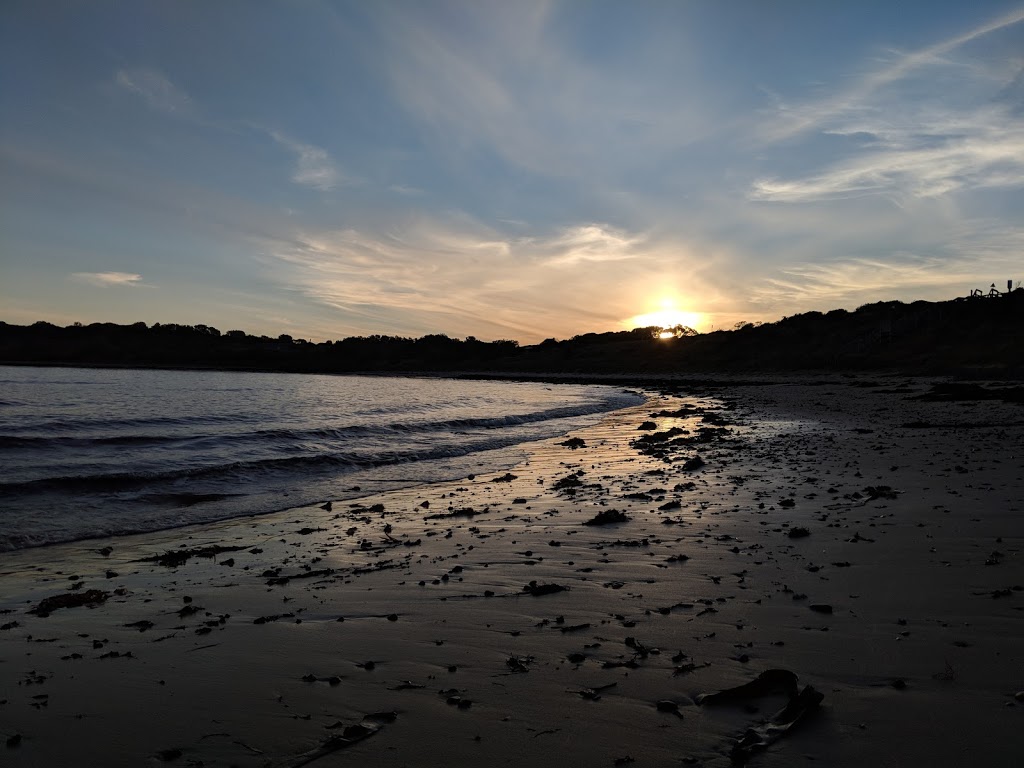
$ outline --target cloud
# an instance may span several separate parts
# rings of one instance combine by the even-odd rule
[[[635,248],[643,242],[643,237],[634,235],[599,224],[587,224],[566,228],[562,233],[539,245],[541,250],[552,254],[546,263],[552,266],[566,266],[575,265],[581,262],[596,262],[619,261],[635,258],[643,254]]]
[[[998,286],[1019,273],[1019,255],[1024,247],[1024,228],[1001,227],[994,221],[977,221],[963,226],[959,234],[947,233],[951,240],[941,246],[935,245],[929,252],[901,251],[876,258],[854,257],[823,263],[801,262],[777,270],[750,287],[751,305],[787,312],[855,306],[870,301],[915,298],[945,299],[968,295],[972,288],[985,288],[994,280]]]
[[[795,179],[762,179],[754,182],[749,198],[760,201],[799,202],[841,199],[891,191],[899,197],[936,197],[961,189],[1011,188],[1024,186],[1024,125],[999,110],[991,110],[992,122],[965,126],[965,133],[949,134],[935,147],[935,136],[926,125],[921,132],[910,130],[890,130],[884,139],[879,139],[879,149],[836,163],[822,173]]]
[[[329,154],[325,149],[309,144],[297,141],[277,131],[270,131],[270,137],[296,155],[297,165],[290,180],[298,184],[312,187],[324,191],[330,191],[337,185],[340,179],[340,174]]]
[[[187,93],[175,85],[163,75],[155,70],[137,68],[133,69],[122,69],[116,73],[115,80],[119,86],[142,97],[154,109],[165,112],[182,115],[190,113],[193,107],[192,102]]]
[[[994,32],[1016,25],[1024,20],[1024,9],[1018,9],[974,27],[962,33],[917,51],[897,56],[888,66],[862,76],[850,87],[829,98],[792,107],[781,105],[776,119],[767,123],[762,130],[763,137],[770,142],[781,141],[825,125],[831,120],[851,111],[857,111],[879,91],[910,76],[917,70],[927,69],[943,62],[943,57],[968,43]],[[949,88],[944,88],[946,95],[950,95]]]
[[[901,55],[887,67],[869,75],[838,96],[790,109],[781,106],[774,120],[769,120],[761,135],[770,143],[796,138],[813,130],[818,134],[805,140],[817,142],[808,156],[821,156],[821,147],[828,147],[832,161],[811,172],[763,176],[752,183],[747,196],[754,201],[791,202],[825,201],[882,194],[900,204],[911,198],[934,198],[965,190],[1024,188],[1024,127],[1014,95],[1014,83],[1020,78],[1020,61],[1008,61],[1004,55],[972,50],[971,56],[957,54],[961,46],[1024,21],[1023,9],[921,50]],[[779,156],[786,157],[786,147],[776,147]],[[800,143],[798,152],[810,145]]]
[[[127,286],[137,286],[142,285],[142,276],[134,273],[114,272],[80,272],[71,274],[72,279],[100,287]]]
[[[564,31],[564,18],[556,3],[523,1],[517,3],[455,4],[384,6],[370,15],[377,21],[380,62],[396,99],[421,128],[423,138],[460,167],[481,151],[498,157],[512,169],[551,178],[612,178],[636,173],[639,166],[654,168],[665,154],[712,134],[722,125],[708,96],[712,90],[696,61],[697,53],[678,24],[645,29],[644,45],[623,50],[624,43],[612,36],[608,55],[597,57]]]
[[[391,184],[388,188],[392,191],[398,194],[408,196],[418,196],[424,194],[424,190],[410,185],[400,184]]]
[[[439,218],[421,216],[390,224],[387,229],[346,229],[304,233],[300,246],[275,249],[275,278],[318,304],[330,308],[346,333],[396,332],[416,335],[437,332],[537,341],[549,336],[622,328],[622,319],[636,315],[658,297],[703,289],[694,249],[680,243],[654,242],[645,234],[621,230],[597,223],[574,224],[545,233],[512,236],[483,225],[463,214]]]

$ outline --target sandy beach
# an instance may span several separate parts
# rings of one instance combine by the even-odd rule
[[[721,381],[677,391],[651,390],[646,404],[613,413],[597,426],[528,446],[529,458],[511,470],[325,505],[198,527],[0,554],[0,755],[7,766],[475,766],[752,765],[901,766],[1016,765],[1024,748],[1024,407],[999,400],[921,400],[939,380],[866,375]]]

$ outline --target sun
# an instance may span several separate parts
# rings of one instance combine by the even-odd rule
[[[702,313],[677,308],[674,301],[665,299],[661,301],[662,308],[656,311],[637,315],[627,320],[625,324],[630,328],[639,328],[655,326],[664,329],[669,329],[679,325],[685,326],[698,330],[705,324],[706,316]],[[667,338],[674,335],[666,332],[661,333],[660,338]]]

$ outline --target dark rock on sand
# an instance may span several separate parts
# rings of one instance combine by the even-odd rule
[[[77,607],[84,605],[96,605],[105,602],[111,594],[97,589],[93,589],[80,592],[70,592],[45,598],[36,606],[27,612],[44,618],[56,609]]]
[[[698,695],[695,700],[698,705],[726,703],[741,701],[751,698],[781,692],[792,698],[796,697],[798,690],[796,673],[783,669],[769,669],[762,673],[754,680],[745,684],[713,693],[703,694]]]
[[[190,549],[171,550],[162,554],[141,558],[139,562],[154,562],[159,565],[170,567],[177,567],[183,564],[193,557],[212,558],[222,553],[243,550],[245,546],[233,546],[211,545],[209,546]]]
[[[817,709],[824,697],[822,693],[807,685],[798,695],[794,697],[765,724],[754,728],[748,729],[744,735],[733,747],[730,754],[733,761],[743,763],[757,751],[763,750],[785,735],[802,719],[809,713]]]
[[[603,510],[592,518],[582,523],[585,526],[598,526],[626,522],[632,519],[624,513],[614,509],[608,510]]]
[[[553,583],[545,584],[539,584],[535,581],[531,581],[523,587],[522,592],[534,596],[542,596],[561,592],[568,591],[568,587]]]

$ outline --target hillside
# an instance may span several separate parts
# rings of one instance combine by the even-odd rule
[[[668,339],[657,339],[657,328],[588,334],[526,346],[507,340],[488,342],[431,335],[416,339],[390,336],[353,337],[317,344],[283,335],[275,339],[198,325],[95,324],[60,327],[42,321],[25,327],[0,322],[0,361],[13,364],[105,365],[131,367],[185,367],[310,372],[409,372],[468,371],[521,373],[658,373],[720,371],[891,370],[918,373],[988,372],[994,375],[1018,375],[1024,372],[1024,289],[995,298],[977,298],[938,302],[882,302],[865,305],[854,311],[808,312],[757,326]]]

